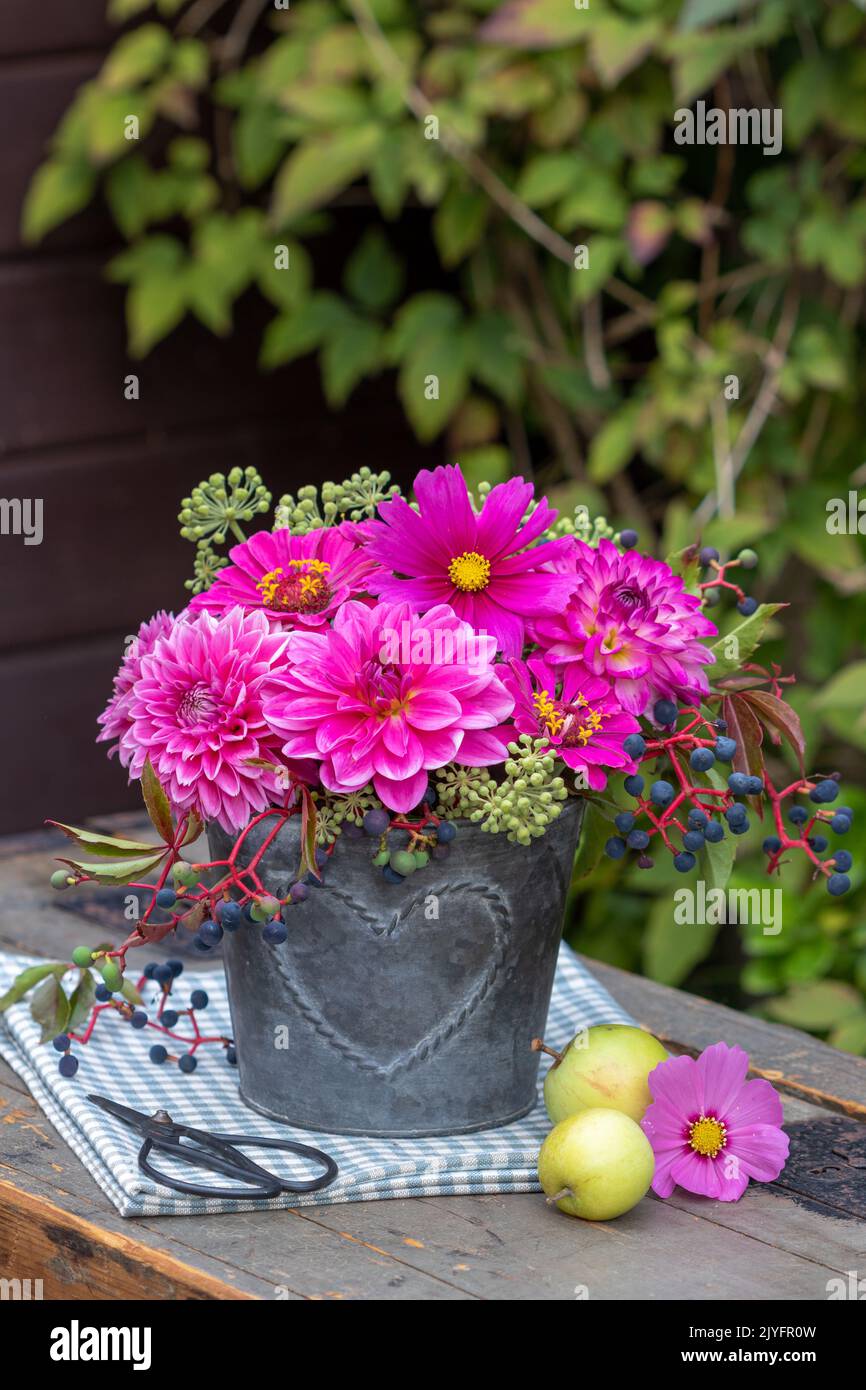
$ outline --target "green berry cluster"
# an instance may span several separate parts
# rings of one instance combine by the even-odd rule
[[[563,778],[555,774],[556,761],[547,740],[520,734],[518,742],[508,744],[509,760],[504,764],[505,779],[497,785],[489,812],[481,822],[481,829],[493,832],[505,832],[509,841],[524,845],[544,834],[550,824],[561,814],[568,792]]]
[[[555,774],[556,760],[546,739],[533,739],[530,735],[520,734],[519,741],[508,745],[509,758],[504,765],[504,779],[497,783],[487,769],[448,766],[438,775],[437,788],[441,810],[480,825],[481,830],[493,833],[505,833],[509,841],[524,845],[543,834],[551,823],[560,816],[568,792],[563,778]]]
[[[344,824],[361,827],[367,811],[381,807],[382,803],[369,785],[361,790],[344,794],[327,794],[314,792],[313,797],[316,807],[316,841],[319,846],[326,846],[333,844],[342,831]]]
[[[365,466],[342,482],[324,482],[319,490],[311,485],[300,488],[297,495],[287,494],[280,498],[275,511],[275,529],[288,529],[295,535],[306,534],[311,531],[338,524],[342,520],[360,521],[374,516],[380,503],[399,493],[399,486],[390,484],[390,474],[386,471],[377,474]]]
[[[217,554],[209,540],[198,541],[196,549],[193,578],[185,581],[185,587],[194,593],[198,593],[208,590],[214,582],[219,571],[230,563],[228,558]]]
[[[256,515],[269,511],[272,496],[265,486],[258,471],[252,467],[243,468],[235,467],[227,475],[215,473],[195,487],[189,497],[183,499],[179,516],[182,537],[196,543],[209,539],[219,545],[224,544],[230,532],[239,542],[246,539],[239,523],[252,521]]]
[[[539,537],[539,541],[570,535],[592,546],[597,546],[601,538],[615,539],[616,534],[615,529],[602,514],[592,518],[585,504],[576,504],[571,515],[561,514],[549,529]]]

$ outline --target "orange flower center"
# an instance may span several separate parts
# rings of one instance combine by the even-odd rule
[[[317,613],[326,608],[331,596],[331,590],[324,577],[330,569],[330,565],[326,562],[311,558],[289,561],[289,573],[278,567],[264,575],[256,584],[266,607],[282,611]]]

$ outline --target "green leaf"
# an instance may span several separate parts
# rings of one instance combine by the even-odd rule
[[[572,882],[578,882],[592,874],[602,859],[604,845],[613,832],[610,821],[604,816],[591,798],[585,798],[584,813],[579,842],[572,873]]]
[[[315,858],[317,817],[315,803],[307,786],[300,785],[299,789],[302,801],[301,842],[301,859],[297,879],[302,882],[308,873],[321,882],[322,875]]]
[[[608,88],[614,87],[648,55],[663,31],[659,22],[653,18],[640,22],[631,22],[615,15],[595,16],[590,37],[590,50],[594,67],[601,76],[603,85]]]
[[[755,6],[758,0],[686,0],[679,17],[679,27],[686,30],[700,28],[720,21],[734,18],[744,11]]]
[[[347,263],[343,284],[348,293],[367,310],[381,312],[390,307],[398,298],[402,290],[405,278],[405,270],[402,260],[394,253],[380,228],[370,227]]]
[[[31,988],[51,974],[60,979],[70,969],[69,964],[50,962],[35,965],[28,967],[17,976],[10,987],[0,998],[0,1013],[21,1000]]]
[[[724,839],[716,843],[705,842],[698,855],[697,877],[705,882],[708,890],[712,888],[725,888],[732,874],[736,857],[734,841],[729,834]]]
[[[385,134],[380,126],[369,123],[356,128],[315,136],[295,148],[284,163],[276,179],[272,205],[272,216],[275,223],[281,225],[299,217],[303,213],[320,206],[366,171]]]
[[[523,398],[526,374],[526,366],[515,325],[509,317],[495,310],[481,314],[468,324],[466,332],[467,345],[472,375],[507,405],[518,408]]]
[[[152,23],[143,25],[123,36],[117,41],[102,68],[99,78],[100,84],[110,90],[117,91],[131,87],[152,78],[161,71],[172,51],[172,37],[168,30],[160,25]]]
[[[232,126],[232,142],[235,166],[241,186],[248,190],[256,189],[272,175],[284,153],[287,142],[282,130],[283,116],[274,104],[267,102],[255,102],[242,107]]]
[[[69,1004],[69,1015],[67,1023],[67,1029],[74,1030],[87,1021],[95,1001],[95,984],[92,973],[89,969],[83,969],[80,973],[79,982],[72,994]]]
[[[479,30],[479,38],[484,43],[513,47],[531,51],[562,47],[590,37],[598,14],[603,8],[603,0],[592,0],[592,5],[578,10],[570,0],[507,0],[486,19]]]
[[[433,235],[443,265],[450,268],[460,263],[481,242],[487,222],[490,206],[487,197],[474,188],[451,185],[433,217]]]
[[[97,883],[109,885],[121,885],[139,880],[158,866],[163,861],[165,850],[151,856],[118,861],[106,859],[91,862],[74,860],[58,857],[60,863],[67,864]]]
[[[469,384],[469,345],[466,333],[461,328],[456,332],[452,330],[435,332],[418,342],[404,360],[398,376],[398,391],[405,410],[418,438],[424,442],[431,440],[445,427],[468,392]]]
[[[765,691],[757,690],[747,690],[739,697],[775,735],[774,741],[778,742],[780,738],[785,738],[795,752],[802,772],[804,767],[806,748],[799,717],[794,709],[785,701]]]
[[[173,843],[175,831],[174,823],[168,798],[159,781],[149,756],[145,762],[141,777],[141,789],[147,811],[153,825],[165,843],[169,845]]]
[[[321,353],[322,379],[326,398],[332,407],[341,407],[359,381],[378,372],[383,362],[384,331],[377,323],[352,315],[333,336],[326,340]]]
[[[148,854],[162,854],[162,847],[106,835],[99,832],[76,828],[50,819],[47,823],[56,827],[75,843],[80,850],[109,858],[127,858]]]
[[[186,312],[188,300],[188,284],[184,275],[176,271],[165,274],[153,274],[133,283],[128,290],[126,300],[126,314],[130,354],[136,358],[143,358],[180,323]]]
[[[657,899],[651,912],[643,940],[643,966],[645,973],[658,982],[672,986],[681,984],[696,965],[708,955],[719,929],[716,923],[679,923],[674,920],[675,902],[666,894]]]
[[[45,979],[34,992],[30,1005],[31,1016],[41,1027],[40,1043],[45,1043],[67,1030],[70,1013],[70,1003],[60,983],[60,977],[55,974]]]
[[[827,684],[814,698],[813,704],[816,709],[822,711],[834,709],[850,710],[859,712],[863,706],[866,687],[866,661],[858,661],[844,668],[831,677]]]
[[[283,314],[272,320],[266,330],[260,356],[261,365],[266,368],[272,368],[291,361],[319,347],[333,331],[337,331],[350,313],[346,305],[335,295],[329,292],[321,292],[314,295],[291,314]]]
[[[531,157],[524,167],[516,189],[517,196],[532,207],[541,208],[553,203],[575,188],[581,175],[581,166],[572,151],[538,153]]]
[[[571,274],[572,293],[576,304],[583,304],[594,298],[614,272],[625,248],[625,242],[620,238],[598,234],[589,238],[587,243],[588,261],[586,266],[574,269]]]
[[[288,253],[288,265],[277,267],[273,243],[265,244],[257,271],[256,279],[260,290],[275,306],[286,312],[291,312],[299,308],[309,296],[312,274],[311,258],[305,247],[293,241],[282,243]]]
[[[95,172],[85,161],[56,159],[47,162],[38,169],[31,182],[25,199],[22,217],[22,234],[25,241],[32,244],[38,241],[49,231],[85,207],[94,195],[97,181]]]
[[[833,1047],[860,1055],[866,1055],[866,1011],[853,1015],[831,1031],[828,1041]]]
[[[628,402],[607,420],[605,424],[595,436],[590,446],[588,468],[590,478],[596,483],[605,483],[622,471],[635,452],[640,408],[636,402]]]
[[[121,994],[128,1003],[139,1006],[142,1002],[142,998],[135,984],[131,979],[124,977],[121,987]],[[203,906],[202,911],[204,912]]]
[[[729,633],[717,639],[710,648],[715,658],[714,664],[704,668],[706,676],[711,683],[730,673],[741,669],[743,662],[748,661],[761,642],[767,624],[774,615],[787,604],[760,604],[753,614],[737,623]]]
[[[862,996],[853,986],[839,981],[824,980],[806,984],[793,986],[785,995],[767,1002],[764,1007],[769,1015],[776,1021],[809,1031],[821,1032],[839,1026],[847,1019],[862,1012],[863,1004]]]
[[[396,315],[388,344],[389,360],[396,363],[413,351],[427,338],[457,329],[462,317],[462,309],[459,301],[445,294],[429,292],[415,296],[402,305]]]

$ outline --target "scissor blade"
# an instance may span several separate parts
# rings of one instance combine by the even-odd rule
[[[106,1097],[90,1093],[87,1098],[91,1103],[142,1133],[149,1131],[153,1123],[149,1117],[140,1112],[111,1100]]]

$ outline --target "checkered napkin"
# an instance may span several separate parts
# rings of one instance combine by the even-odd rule
[[[339,1136],[297,1129],[269,1121],[248,1109],[239,1097],[236,1069],[227,1065],[220,1047],[201,1047],[197,1071],[187,1076],[171,1065],[156,1066],[148,1060],[149,1033],[135,1030],[111,1013],[101,1016],[90,1043],[75,1049],[81,1063],[77,1076],[69,1081],[58,1075],[58,1056],[50,1044],[42,1045],[26,1001],[0,1015],[0,1053],[25,1082],[45,1114],[124,1217],[183,1215],[400,1197],[537,1191],[536,1156],[549,1126],[541,1104],[522,1120],[478,1134],[406,1140]],[[339,1177],[322,1192],[284,1195],[272,1201],[205,1199],[182,1195],[155,1184],[139,1171],[137,1159],[141,1138],[85,1099],[89,1092],[106,1096],[148,1115],[163,1107],[178,1121],[203,1130],[292,1139],[327,1151],[339,1165]],[[546,1034],[561,1044],[582,1026],[603,1022],[633,1022],[566,946],[560,952]],[[175,988],[181,1008],[193,988],[205,988],[209,996],[207,1033],[230,1035],[231,1028],[224,976],[186,970]],[[250,1156],[289,1181],[318,1176],[322,1169],[279,1151],[250,1149]],[[189,1181],[230,1187],[230,1180],[160,1156],[154,1155],[155,1166]],[[37,962],[32,957],[0,956],[0,995],[22,968]]]

